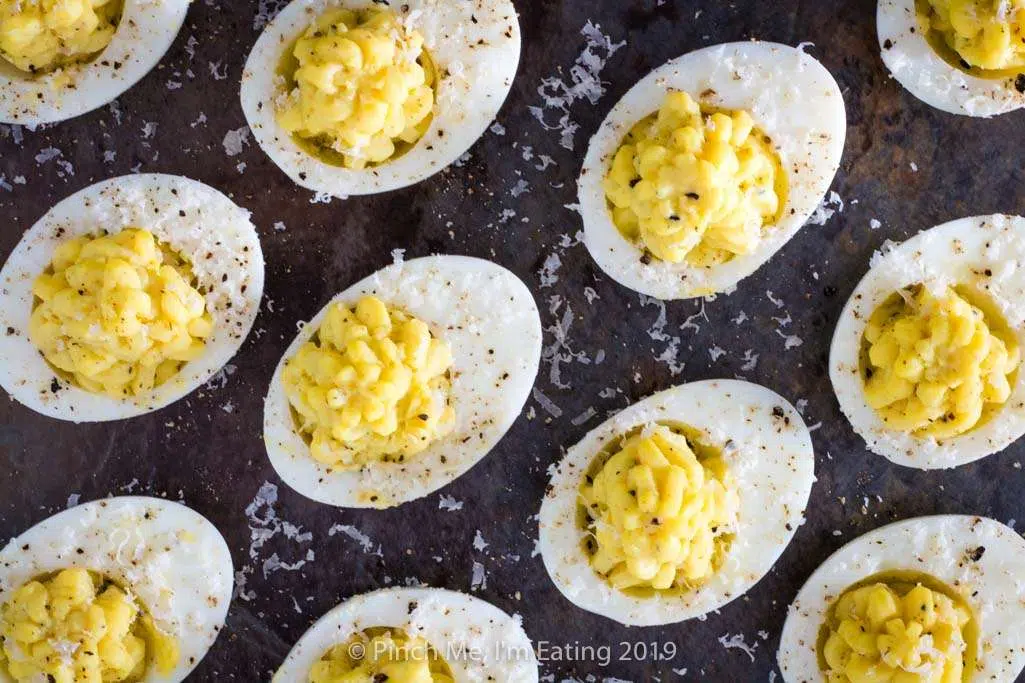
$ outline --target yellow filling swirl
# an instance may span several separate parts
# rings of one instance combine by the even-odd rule
[[[389,9],[374,7],[359,11],[336,9],[323,14],[298,40],[284,69],[290,91],[279,100],[277,116],[280,125],[299,139],[313,143],[313,152],[327,152],[327,160],[337,160],[347,168],[359,169],[384,162],[404,152],[425,133],[430,124],[434,102],[433,73],[423,48],[424,38],[416,31],[408,29],[399,17]]]
[[[722,459],[716,455],[698,459],[687,438],[665,426],[658,426],[626,438],[596,473],[586,477],[579,494],[586,513],[586,524],[592,535],[589,541],[590,561],[594,569],[618,589],[689,589],[711,576],[718,567],[736,524],[739,502],[733,481]]]
[[[0,610],[0,633],[3,639],[0,664],[17,683],[34,683],[41,680],[57,683],[108,683],[141,681],[152,664],[162,675],[171,672],[179,660],[178,641],[159,629],[149,614],[125,591],[99,575],[83,569],[66,569],[48,578],[31,581],[17,589]]]
[[[372,628],[355,635],[346,642],[329,649],[313,667],[308,678],[308,683],[359,683],[383,681],[390,683],[453,683],[454,676],[446,660],[424,639],[410,636],[400,629]]]
[[[22,71],[33,73],[45,72],[61,66],[91,58],[104,49],[112,40],[121,14],[122,0],[0,0],[0,56]]]
[[[698,266],[712,266],[753,251],[760,240],[765,226],[775,222],[785,202],[787,182],[778,158],[766,137],[755,129],[751,116],[746,111],[706,113],[686,92],[670,92],[658,112],[634,125],[617,151],[603,185],[615,225],[629,239],[636,240],[656,258],[672,263],[686,262]]]
[[[877,582],[845,592],[835,604],[824,628],[825,637],[820,651],[828,683],[962,683],[966,660],[971,654],[968,635],[972,617],[968,608],[942,593],[919,584],[910,586]]]
[[[331,304],[315,339],[305,343],[283,369],[283,381],[286,394],[297,418],[299,431],[310,440],[311,455],[319,462],[338,467],[356,467],[379,461],[399,462],[426,449],[432,441],[448,433],[454,425],[454,412],[449,403],[451,386],[448,372],[453,362],[450,345],[433,336],[426,323],[367,295],[352,309],[340,303]]]
[[[1025,0],[918,0],[919,20],[931,36],[937,38],[959,58],[969,66],[984,70],[1013,70],[1025,68]]]
[[[883,303],[872,315],[866,327],[863,344],[866,400],[891,428],[939,439],[953,437],[971,430],[1007,401],[1011,391],[1011,383],[1020,361],[1019,347],[1012,332],[952,288],[935,294],[923,286],[916,286]]]
[[[198,357],[205,347],[205,340],[213,331],[204,296],[194,287],[190,265],[147,230],[127,229],[110,236],[74,238],[57,247],[50,268],[35,280],[32,291],[37,301],[30,320],[29,335],[49,363],[84,389],[118,398],[144,394],[174,376],[185,363]]]

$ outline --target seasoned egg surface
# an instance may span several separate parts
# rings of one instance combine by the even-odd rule
[[[1025,7],[1017,0],[994,2],[987,0],[879,0],[877,11],[877,30],[883,60],[892,74],[910,93],[930,106],[954,114],[982,117],[990,117],[1025,107],[1025,50],[1021,50],[1025,27]]]
[[[799,49],[773,43],[745,42],[708,47],[672,60],[646,76],[617,103],[590,142],[578,188],[588,250],[606,274],[627,287],[661,299],[690,298],[733,289],[738,282],[763,264],[795,234],[821,202],[838,168],[846,131],[846,116],[840,89],[828,71],[816,60]]]
[[[88,59],[104,49],[112,39],[121,15],[121,2],[117,0],[75,0],[61,5],[39,2],[14,2],[6,0],[0,4],[0,55],[16,68],[27,74],[44,73],[58,67]]]
[[[284,354],[273,377],[265,403],[264,438],[269,458],[283,481],[308,498],[344,507],[390,507],[427,495],[462,475],[493,448],[517,417],[531,389],[540,359],[541,329],[538,312],[528,289],[514,274],[488,261],[458,256],[433,256],[397,263],[373,274],[339,294],[303,328]]]
[[[684,384],[653,395],[607,420],[574,445],[556,468],[541,506],[539,547],[548,573],[564,596],[579,607],[629,625],[660,625],[698,617],[721,607],[743,594],[771,569],[801,523],[814,477],[814,459],[810,436],[800,416],[789,403],[768,389],[739,380],[715,380]]]
[[[323,662],[335,660],[340,673],[365,672],[371,668],[370,658],[391,652],[403,655],[404,660],[421,661],[415,672],[423,679],[425,664],[423,659],[428,647],[435,662],[431,673],[437,676],[447,674],[451,678],[432,678],[463,683],[482,681],[514,681],[518,683],[537,683],[538,665],[531,641],[524,631],[519,619],[480,599],[453,591],[431,588],[395,588],[375,591],[350,598],[320,618],[299,640],[273,678],[274,683],[330,681]],[[348,658],[358,660],[343,670],[341,662]],[[413,666],[403,666],[403,673],[414,673]]]
[[[258,237],[247,212],[211,187],[179,176],[146,174],[119,177],[93,185],[58,203],[25,234],[0,271],[0,326],[6,331],[0,340],[7,362],[0,367],[0,384],[12,397],[33,410],[52,417],[78,422],[115,420],[139,415],[168,405],[205,383],[233,357],[247,336],[257,313],[263,289],[263,258]]]
[[[0,6],[0,116],[0,122],[35,126],[73,118],[111,102],[144,77],[159,61],[173,42],[184,20],[189,4],[187,0],[162,0],[155,2],[136,0],[108,0],[104,3],[73,0],[56,5],[35,0],[12,2]]]
[[[1025,541],[1012,529],[990,518],[956,515],[936,515],[891,523],[857,538],[833,553],[808,579],[789,608],[778,653],[778,663],[786,683],[810,683],[825,680],[827,669],[834,670],[837,681],[869,680],[868,675],[900,672],[909,680],[931,680],[913,677],[942,671],[950,680],[960,680],[963,666],[965,680],[1014,681],[1025,666],[1025,649],[1021,646],[1017,628],[1025,615],[1025,589],[1019,580],[1025,570]],[[869,588],[866,604],[861,604],[860,588]]]
[[[144,624],[150,661],[139,680],[149,683],[176,683],[185,679],[204,657],[223,627],[234,584],[231,555],[221,534],[201,515],[178,503],[146,497],[116,497],[83,504],[54,515],[11,540],[0,552],[0,626],[6,626],[11,617],[23,616],[21,630],[30,622],[41,587],[49,586],[51,628],[61,628],[56,622],[60,612],[84,608],[93,589],[90,576],[104,589],[88,607],[88,619],[97,619],[96,610],[103,610],[109,630],[130,614],[134,603]],[[126,638],[123,643],[105,640],[96,652],[107,666],[119,661],[126,655],[122,645],[138,646],[135,638]],[[14,681],[10,674],[19,653],[8,647],[6,663],[0,657],[0,680]],[[65,643],[73,659],[77,645]]]
[[[1025,246],[1025,218],[999,215],[960,219],[924,231],[901,244],[887,247],[872,259],[871,268],[849,298],[835,330],[830,353],[830,377],[842,410],[869,449],[901,465],[926,469],[957,467],[1001,450],[1025,433],[1025,379],[1019,370],[1025,323]]]
[[[294,0],[265,28],[250,54],[243,75],[241,98],[247,121],[261,147],[294,182],[308,189],[339,197],[385,192],[416,183],[444,169],[470,148],[492,122],[509,91],[519,62],[520,34],[515,7],[507,0],[477,0],[453,3],[440,0],[417,0],[388,6],[366,0],[331,3],[320,0]]]

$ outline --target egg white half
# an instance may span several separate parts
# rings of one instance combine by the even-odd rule
[[[270,460],[280,477],[292,488],[311,499],[343,507],[389,507],[422,497],[455,480],[485,456],[498,442],[518,416],[533,385],[539,365],[542,333],[538,311],[529,290],[517,276],[492,262],[474,258],[447,255],[419,258],[386,267],[335,296],[310,322],[304,324],[277,366],[265,401],[264,438]],[[434,335],[449,343],[452,349],[451,404],[455,412],[455,426],[449,434],[431,443],[427,449],[401,463],[379,463],[356,470],[334,470],[314,460],[304,439],[297,433],[281,377],[284,365],[317,331],[329,307],[337,301],[352,307],[363,295],[372,295],[426,322]]]
[[[754,272],[784,245],[811,216],[829,188],[839,166],[846,134],[846,116],[842,95],[833,77],[818,61],[801,50],[780,44],[761,42],[739,42],[703,48],[667,62],[637,83],[615,106],[591,140],[578,183],[580,211],[583,218],[586,247],[600,267],[617,282],[636,291],[664,300],[688,298],[732,290],[740,280]],[[623,236],[612,220],[602,184],[609,166],[625,135],[638,122],[658,110],[669,90],[687,91],[699,104],[730,110],[748,110],[758,127],[770,137],[790,182],[789,194],[780,220],[765,230],[755,250],[708,269],[683,263],[671,263],[652,258],[649,263],[642,263],[643,250]]]
[[[457,683],[473,683],[487,681],[534,683],[538,681],[538,665],[531,641],[522,628],[519,617],[511,616],[486,601],[461,593],[437,588],[394,588],[375,591],[350,598],[321,617],[298,641],[274,676],[273,683],[287,683],[306,680],[312,667],[329,648],[342,643],[363,630],[380,627],[400,628],[410,635],[426,639],[442,657],[446,658]]]
[[[980,630],[977,667],[970,680],[1014,681],[1025,665],[1025,648],[1020,637],[1020,627],[1025,618],[1025,540],[1012,529],[992,519],[960,515],[938,515],[910,519],[889,524],[857,538],[833,553],[808,579],[790,606],[782,633],[778,660],[785,683],[817,683],[824,678],[818,663],[816,648],[819,631],[833,602],[850,586],[877,573],[898,570],[910,570],[931,575],[950,587],[971,607]]]
[[[0,122],[34,126],[66,120],[88,112],[111,102],[143,78],[160,60],[172,44],[184,21],[190,0],[125,0],[122,15],[112,39],[103,52],[89,62],[71,65],[56,71],[36,76],[25,73],[0,58]]]
[[[39,576],[71,568],[94,570],[117,582],[140,600],[160,628],[177,639],[180,651],[178,665],[164,676],[150,666],[143,683],[176,683],[183,680],[202,660],[224,625],[233,589],[233,567],[230,552],[222,535],[207,519],[184,505],[162,499],[128,496],[98,500],[73,507],[42,521],[10,541],[0,552],[0,603],[6,602],[15,590]],[[13,681],[4,668],[0,667],[0,681]]]
[[[987,422],[964,434],[940,441],[930,437],[922,438],[888,427],[866,400],[859,364],[861,343],[869,318],[879,305],[900,289],[921,283],[938,288],[957,285],[971,285],[989,298],[1002,314],[1025,349],[1025,218],[993,215],[959,219],[924,231],[901,244],[888,247],[873,257],[870,270],[859,283],[845,306],[833,336],[830,353],[830,378],[842,411],[870,450],[900,465],[922,469],[950,468],[963,465],[1002,450],[1025,433],[1025,372],[1019,371],[1008,401]]]
[[[167,406],[205,383],[234,356],[251,329],[261,301],[264,279],[264,263],[258,236],[247,212],[212,187],[180,176],[157,174],[128,175],[94,184],[59,202],[26,232],[0,271],[0,349],[6,361],[0,364],[0,385],[20,403],[46,416],[77,422],[109,421],[140,415]],[[50,265],[56,247],[74,237],[97,234],[101,229],[113,234],[128,227],[145,228],[190,260],[198,285],[206,290],[207,309],[212,314],[214,329],[201,356],[183,366],[179,373],[149,393],[119,400],[82,389],[59,378],[27,336],[33,303],[32,283]]]
[[[877,10],[877,29],[882,59],[895,79],[915,97],[929,105],[948,113],[978,117],[990,117],[1025,107],[1025,94],[1014,87],[1015,78],[985,79],[969,74],[946,62],[929,43],[917,16],[914,0],[879,0]]]
[[[799,414],[787,401],[765,387],[737,380],[710,380],[681,385],[656,394],[624,410],[591,431],[569,451],[555,469],[541,507],[539,546],[547,572],[564,596],[579,607],[627,625],[649,626],[673,623],[700,616],[721,607],[745,593],[769,571],[800,526],[814,479],[814,455],[809,432]],[[740,502],[737,530],[722,567],[704,584],[687,594],[638,598],[618,590],[596,573],[582,549],[590,532],[576,524],[581,480],[594,459],[608,443],[637,427],[666,421],[678,422],[701,431],[704,442],[722,448],[724,461],[735,480]]]
[[[412,185],[446,168],[470,148],[494,120],[509,91],[518,66],[521,40],[517,12],[510,0],[411,0],[390,5],[408,28],[421,32],[438,71],[433,120],[428,130],[414,146],[399,158],[360,171],[327,164],[303,150],[277,122],[275,102],[281,92],[278,66],[283,54],[326,8],[340,6],[360,10],[377,4],[371,0],[292,0],[263,31],[248,58],[242,79],[241,98],[243,110],[256,141],[277,166],[301,187],[339,197],[380,193]]]

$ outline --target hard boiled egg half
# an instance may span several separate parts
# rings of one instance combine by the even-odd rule
[[[846,304],[833,337],[830,354],[830,377],[842,410],[870,450],[902,465],[924,469],[957,467],[1001,450],[1025,433],[1025,375],[1019,371],[1025,332],[1025,218],[994,215],[959,219],[922,232],[900,245],[889,245],[873,257],[871,267]]]
[[[65,120],[85,113],[111,102],[144,77],[159,61],[171,45],[184,21],[189,0],[67,0],[57,3],[0,0],[0,122],[31,126]]]
[[[433,256],[392,264],[341,292],[309,322],[304,324],[277,367],[265,402],[264,439],[272,465],[287,484],[309,498],[338,506],[385,508],[425,496],[460,476],[491,450],[517,418],[534,382],[540,359],[541,329],[538,311],[527,287],[512,273],[490,261],[458,256]]]
[[[537,683],[538,663],[530,640],[523,630],[519,619],[478,598],[448,590],[429,588],[396,588],[380,590],[351,598],[323,616],[299,640],[273,678],[273,683],[351,681],[428,681],[462,683],[485,681],[506,681],[520,683]]]
[[[814,456],[809,432],[796,410],[780,396],[758,385],[732,380],[711,380],[681,385],[653,395],[616,415],[587,434],[556,467],[540,509],[540,549],[547,572],[565,597],[577,606],[628,625],[661,625],[698,617],[722,607],[748,590],[770,570],[801,523],[814,478]]]
[[[156,683],[181,682],[199,664],[223,627],[233,588],[232,558],[223,537],[208,520],[181,504],[148,497],[117,497],[79,505],[52,516],[10,541],[0,553],[0,680],[13,683],[102,680],[128,680]]]
[[[940,515],[895,522],[859,537],[834,553],[813,573],[791,604],[781,637],[778,659],[785,683],[884,681],[1015,681],[1025,666],[1025,649],[1021,646],[1020,625],[1025,617],[1025,541],[1012,529],[987,517]]]
[[[916,97],[931,106],[950,113],[980,117],[990,117],[1025,107],[1025,2],[1016,0],[878,0],[877,27],[883,61],[899,83]]]
[[[140,415],[172,403],[206,382],[236,354],[254,322],[262,295],[265,268],[260,243],[248,212],[214,189],[185,177],[156,174],[122,176],[95,184],[59,202],[26,232],[0,271],[0,348],[6,361],[0,365],[0,384],[15,400],[44,415],[77,422],[107,421]]]
[[[631,289],[661,299],[682,299],[729,291],[773,256],[797,231],[817,208],[838,169],[846,133],[845,109],[840,90],[830,73],[816,60],[799,49],[773,43],[745,42],[706,47],[673,60],[648,74],[617,103],[590,142],[579,180],[579,200],[588,250],[601,268],[612,278]]]
[[[265,28],[246,62],[241,89],[242,108],[256,140],[273,161],[297,184],[317,192],[339,197],[385,192],[416,183],[444,169],[466,152],[493,121],[511,87],[520,56],[520,32],[515,8],[510,0],[475,0],[469,3],[420,0],[389,4],[365,0],[294,0]]]

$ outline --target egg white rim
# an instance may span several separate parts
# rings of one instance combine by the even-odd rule
[[[655,69],[629,90],[610,112],[590,142],[577,186],[587,249],[603,271],[619,283],[638,292],[664,300],[690,298],[729,290],[769,260],[802,226],[815,211],[832,182],[840,163],[846,134],[846,113],[839,86],[823,65],[800,49],[769,42],[736,42],[708,47],[680,56]],[[653,258],[642,264],[643,250],[623,236],[612,221],[602,184],[608,168],[625,135],[639,121],[658,110],[670,90],[688,91],[701,105],[750,112],[757,127],[769,136],[788,176],[790,189],[780,220],[766,230],[754,251],[711,268],[697,268],[684,263],[675,264]]]
[[[111,41],[101,53],[90,61],[38,76],[29,76],[0,57],[0,123],[21,124],[29,127],[66,120],[86,113],[111,102],[141,80],[160,60],[174,41],[184,21],[190,0],[124,0],[123,13]]]
[[[950,468],[966,464],[1000,451],[1025,434],[1025,372],[1019,371],[1008,400],[986,423],[964,434],[938,442],[933,437],[921,438],[887,427],[877,412],[866,402],[859,364],[861,343],[869,318],[879,305],[901,288],[921,283],[938,287],[969,284],[982,291],[1001,312],[1021,346],[1025,349],[1025,218],[997,214],[959,219],[923,231],[903,243],[891,247],[873,257],[870,270],[858,284],[844,308],[834,333],[830,351],[830,379],[841,408],[853,428],[865,441],[868,449],[900,465],[922,469]]]
[[[1025,107],[1025,94],[1016,90],[1011,79],[985,79],[972,75],[949,64],[930,45],[918,19],[914,0],[879,0],[877,10],[877,29],[882,59],[894,78],[915,97],[933,107],[952,114],[979,117],[991,117]]]
[[[328,612],[313,624],[294,646],[273,678],[274,683],[306,680],[310,670],[329,648],[366,629],[384,627],[404,629],[408,634],[423,637],[449,663],[457,683],[469,683],[475,681],[514,681],[518,683],[537,683],[538,665],[531,641],[523,629],[518,616],[511,616],[487,601],[458,592],[435,588],[388,588],[352,597]]]
[[[342,507],[390,507],[422,497],[455,480],[490,452],[517,419],[533,385],[540,361],[542,332],[539,315],[532,294],[516,275],[493,262],[469,257],[445,255],[419,258],[387,266],[336,295],[312,320],[304,325],[282,356],[271,381],[264,409],[264,439],[270,461],[284,482],[307,498]],[[451,400],[457,420],[453,431],[404,463],[378,463],[358,470],[334,471],[312,459],[306,442],[296,433],[281,375],[285,364],[318,329],[329,307],[337,301],[351,306],[368,293],[425,321],[435,334],[450,344],[453,355]]]
[[[364,170],[347,169],[325,163],[302,149],[276,121],[274,101],[279,94],[277,67],[283,53],[326,8],[340,6],[360,10],[378,4],[370,0],[293,0],[266,26],[249,55],[242,77],[241,100],[247,122],[261,148],[295,183],[310,190],[342,198],[397,190],[428,178],[452,164],[476,142],[494,120],[510,90],[518,66],[521,40],[517,12],[510,0],[474,0],[470,2],[446,2],[442,0],[409,0],[393,7],[407,27],[420,31],[439,72],[433,122],[418,142],[401,157]]]
[[[555,469],[541,506],[539,521],[539,547],[547,572],[562,594],[578,607],[628,625],[646,626],[669,624],[701,616],[726,605],[749,590],[772,568],[801,524],[814,479],[814,455],[810,434],[798,412],[784,399],[765,387],[738,380],[708,380],[676,386],[644,399],[602,423],[571,448]],[[735,480],[740,502],[738,528],[723,565],[709,581],[686,595],[657,595],[650,598],[633,597],[614,588],[594,571],[582,549],[588,533],[576,524],[580,480],[604,445],[637,427],[662,421],[677,421],[701,431],[710,444],[726,445],[731,439],[735,447],[724,449],[724,459]]]
[[[137,416],[169,405],[205,383],[235,355],[251,328],[259,308],[264,282],[264,264],[259,239],[248,213],[212,187],[180,176],[157,174],[139,174],[118,177],[91,185],[57,203],[25,233],[0,271],[0,349],[7,360],[0,364],[0,386],[24,406],[49,417],[77,422],[109,421]],[[33,301],[32,282],[51,262],[55,247],[71,238],[104,229],[113,234],[127,227],[145,228],[189,259],[199,284],[207,289],[206,302],[215,326],[200,357],[185,364],[176,376],[144,395],[118,400],[79,388],[59,378],[27,336]]]
[[[233,591],[233,565],[228,546],[219,531],[202,515],[179,503],[150,497],[128,496],[98,500],[75,506],[49,517],[8,542],[0,552],[0,603],[6,602],[12,591],[39,576],[71,568],[90,569],[111,578],[137,597],[161,629],[177,638],[180,652],[177,666],[165,676],[149,666],[143,683],[179,683],[201,662],[223,626]],[[0,668],[0,681],[14,682],[4,668]]]
[[[1025,666],[1025,647],[1020,644],[1020,625],[1025,617],[1025,540],[1009,527],[992,519],[963,515],[937,515],[914,518],[889,524],[856,538],[835,552],[809,577],[790,606],[781,636],[778,661],[785,683],[811,683],[823,680],[816,653],[818,633],[831,604],[850,586],[881,571],[910,570],[931,575],[953,589],[972,609],[980,630],[977,668],[971,680],[1012,681]],[[979,548],[984,549],[980,558],[973,559]]]

